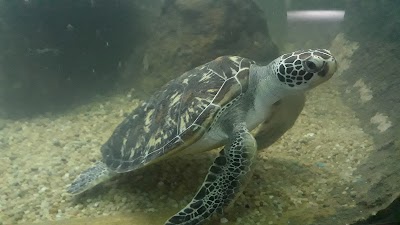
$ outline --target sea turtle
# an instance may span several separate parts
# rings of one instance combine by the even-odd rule
[[[156,93],[127,116],[117,127],[106,143],[101,147],[102,159],[77,177],[69,187],[68,192],[74,194],[80,193],[117,174],[132,171],[162,160],[178,155],[205,151],[224,146],[211,166],[203,184],[190,203],[167,221],[164,225],[194,225],[201,224],[216,212],[222,212],[242,189],[250,174],[257,148],[256,140],[250,132],[260,124],[265,126],[264,133],[274,135],[274,131],[284,132],[288,127],[281,129],[282,120],[294,121],[301,110],[304,92],[328,80],[337,69],[337,62],[328,49],[321,49],[297,51],[282,55],[264,67],[251,60],[236,56],[223,56],[184,73],[179,77],[169,82]],[[291,115],[292,104],[298,108],[291,118],[284,118],[279,115]]]

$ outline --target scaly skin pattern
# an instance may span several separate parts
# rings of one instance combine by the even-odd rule
[[[167,221],[165,225],[197,225],[203,222],[215,212],[222,212],[224,206],[228,206],[230,202],[234,199],[236,194],[240,192],[241,184],[246,182],[247,175],[250,171],[253,159],[257,149],[255,140],[244,124],[239,124],[241,125],[235,126],[235,130],[229,144],[223,149],[215,160],[213,164],[209,169],[209,172],[203,184],[198,192],[190,203]]]
[[[117,174],[134,170],[184,152],[195,147],[203,151],[210,150],[217,147],[224,146],[219,155],[215,160],[199,190],[190,203],[167,221],[165,225],[201,225],[214,214],[223,212],[234,200],[245,186],[250,177],[257,148],[255,140],[250,131],[260,124],[267,126],[274,124],[283,124],[275,120],[274,112],[283,112],[281,101],[293,95],[303,96],[305,92],[330,79],[337,69],[336,61],[329,51],[324,49],[298,51],[282,55],[267,65],[260,66],[251,60],[235,56],[224,56],[186,72],[176,79],[169,82],[149,99],[137,108],[119,125],[101,149],[103,158],[94,166],[83,172],[69,187],[68,192],[74,194],[80,193]],[[297,98],[303,102],[304,98]]]
[[[81,193],[86,190],[91,188],[115,175],[115,173],[108,168],[107,165],[100,161],[96,162],[94,166],[86,170],[79,175],[68,188],[67,192],[73,194],[77,194]]]
[[[189,204],[169,219],[164,225],[198,225],[203,224],[216,212],[223,213],[224,208],[230,204],[243,189],[251,173],[251,166],[256,154],[256,141],[247,129],[247,124],[236,121],[230,140],[225,146],[210,168],[205,180],[197,193]],[[306,91],[324,82],[332,77],[337,68],[337,62],[328,50],[309,50],[307,51],[299,51],[284,55],[278,58],[265,67],[260,67],[256,68],[254,73],[262,74],[269,77],[266,80],[260,79],[260,85],[267,84],[267,87],[263,86],[260,91],[253,93],[262,94],[266,94],[266,96],[261,96],[267,99],[274,99],[273,101],[265,100],[270,109],[283,98],[291,94],[298,95],[302,95]],[[257,104],[262,105],[255,95],[253,105],[257,108]],[[233,123],[236,120],[226,120]]]

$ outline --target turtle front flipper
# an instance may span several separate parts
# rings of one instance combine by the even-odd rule
[[[190,203],[184,208],[168,220],[164,225],[198,225],[202,223],[216,212],[222,213],[224,208],[232,202],[241,190],[250,176],[252,161],[255,155],[257,147],[255,139],[243,124],[236,125],[230,141],[220,153],[210,168],[205,180],[197,193]]]
[[[265,121],[262,124],[257,130],[257,134],[255,136],[258,145],[258,149],[262,149],[268,147],[274,143],[288,130],[293,126],[304,107],[305,103],[305,95],[300,93],[296,95],[291,95],[283,98],[279,101],[274,104],[274,107],[270,117]]]
[[[72,183],[68,188],[67,192],[71,194],[78,194],[83,192],[91,188],[104,181],[109,179],[117,173],[115,173],[108,169],[107,165],[102,162],[98,162],[92,167],[91,167],[80,174]]]

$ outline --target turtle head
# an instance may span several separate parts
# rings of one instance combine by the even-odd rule
[[[308,90],[330,79],[337,69],[337,63],[335,59],[331,54],[329,50],[323,49],[312,49],[308,50],[303,50],[285,54],[275,60],[273,67],[274,67],[274,72],[279,82],[289,89],[296,90]]]

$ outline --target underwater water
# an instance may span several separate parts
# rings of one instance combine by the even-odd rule
[[[57,1],[35,0],[12,1],[0,0],[0,225],[25,224],[161,225],[190,202],[201,186],[220,149],[169,158],[127,173],[121,173],[78,195],[72,195],[66,191],[77,176],[102,158],[101,149],[124,118],[137,118],[130,113],[147,101],[169,81],[194,68],[224,55],[236,55],[254,60],[264,66],[280,55],[303,49],[329,49],[339,66],[331,79],[306,93],[304,109],[300,100],[275,114],[266,127],[270,136],[261,136],[263,127],[253,129],[259,146],[250,173],[246,174],[242,191],[223,214],[216,214],[203,224],[274,225],[400,224],[400,164],[399,119],[400,103],[398,71],[400,67],[400,2],[393,0],[372,1],[280,0],[190,0],[138,1],[99,0]],[[177,114],[140,115],[130,139],[140,141],[157,131],[160,135],[143,145],[155,145],[170,128],[164,120]],[[155,97],[161,102],[154,107],[162,112],[172,112],[176,96],[187,102],[211,89],[212,84],[203,85],[199,79],[181,95],[173,93],[168,106],[167,95]],[[220,99],[228,99],[237,90],[233,88]],[[234,111],[223,122],[227,123],[238,113]],[[174,85],[178,91],[188,79]],[[111,149],[116,156],[125,150]],[[156,126],[159,130],[147,126],[149,120]],[[188,144],[195,135],[191,134],[185,140]],[[189,107],[201,107],[202,101]],[[297,117],[295,106],[302,110]],[[266,101],[276,96],[266,95]],[[197,112],[189,110],[188,117]],[[120,142],[131,144],[128,139]]]

